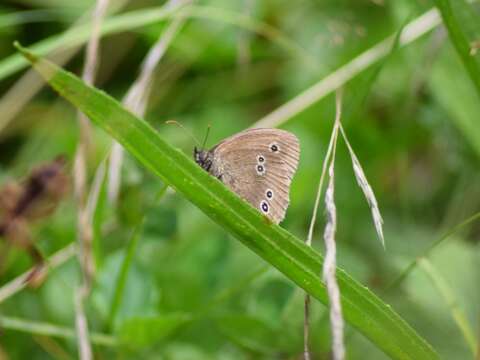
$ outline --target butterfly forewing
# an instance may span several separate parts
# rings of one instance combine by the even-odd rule
[[[261,212],[270,218],[273,222],[278,223],[283,220],[289,203],[289,191],[292,179],[298,165],[300,150],[297,137],[287,131],[275,129],[250,129],[242,132],[224,140],[211,150],[213,161],[212,167],[209,171]]]

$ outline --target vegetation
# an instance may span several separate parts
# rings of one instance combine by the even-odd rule
[[[0,182],[4,194],[13,191],[4,184],[39,173],[38,166],[64,153],[72,184],[53,214],[45,211],[15,219],[25,232],[3,232],[0,247],[0,359],[86,358],[90,344],[95,358],[236,359],[301,358],[303,353],[305,291],[313,296],[310,312],[310,350],[313,360],[331,357],[329,302],[322,280],[324,211],[321,204],[312,249],[305,245],[319,179],[335,116],[334,91],[342,87],[344,129],[375,193],[384,219],[385,250],[378,240],[368,204],[356,182],[349,151],[340,137],[335,158],[335,202],[337,210],[337,274],[346,326],[344,336],[348,359],[398,359],[473,358],[478,357],[480,300],[478,285],[480,254],[477,228],[480,194],[476,188],[480,137],[475,115],[479,113],[480,37],[477,5],[459,1],[385,3],[376,1],[314,2],[201,2],[197,4],[112,1],[107,18],[91,17],[95,2],[27,1],[12,1],[2,12],[0,74],[3,92],[0,109]],[[188,131],[200,139],[211,124],[208,146],[249,126],[280,126],[298,135],[302,149],[300,165],[291,190],[291,204],[281,228],[270,223],[190,160],[194,143]],[[165,52],[153,74],[145,114],[135,92],[125,95],[139,73],[149,68],[141,60],[154,49]],[[96,21],[104,23],[95,85],[103,92],[87,85],[83,51],[78,51],[95,35]],[[23,243],[31,239],[50,267],[32,273],[27,270],[36,263]],[[81,170],[78,166],[78,144],[85,145],[86,191],[81,191]],[[109,155],[115,139],[127,150],[122,165]],[[39,73],[67,102],[47,88],[36,94]],[[96,127],[79,127],[78,110],[86,114]],[[7,205],[1,205],[2,225],[10,219]],[[82,315],[88,323],[89,337],[80,324]],[[176,119],[187,131],[165,123]],[[44,196],[37,203],[52,203],[52,197]],[[111,179],[120,181],[118,196]],[[67,29],[86,14],[74,30]],[[41,58],[53,51],[50,62]],[[31,73],[22,77],[21,68]]]

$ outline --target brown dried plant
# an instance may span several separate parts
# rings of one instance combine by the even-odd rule
[[[52,161],[34,168],[26,179],[20,182],[11,181],[0,188],[0,237],[6,241],[8,246],[14,246],[25,250],[36,264],[27,280],[34,286],[39,284],[44,274],[44,261],[43,257],[34,244],[30,231],[31,223],[50,216],[67,193],[69,188],[69,180],[65,170],[66,161],[62,155]],[[4,266],[6,255],[6,250],[0,260],[0,269]]]

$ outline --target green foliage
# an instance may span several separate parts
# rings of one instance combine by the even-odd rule
[[[95,86],[106,93],[95,93],[88,103],[102,110],[102,119],[118,137],[131,138],[132,123],[140,160],[126,153],[119,196],[113,204],[108,197],[108,163],[106,159],[113,138],[97,126],[92,128],[87,163],[87,183],[92,185],[99,164],[107,164],[97,206],[92,214],[96,273],[85,308],[95,359],[297,359],[303,355],[303,285],[323,300],[312,302],[310,330],[312,359],[328,359],[331,355],[330,325],[324,290],[319,281],[325,212],[321,203],[311,251],[303,249],[321,168],[334,117],[334,96],[326,96],[281,125],[299,137],[302,151],[299,169],[292,182],[291,203],[281,229],[269,225],[190,162],[193,141],[188,133],[164,121],[175,119],[201,140],[212,125],[207,147],[252,125],[388,37],[398,39],[399,45],[344,85],[343,126],[376,195],[384,220],[385,252],[379,244],[363,194],[357,186],[346,148],[340,143],[336,156],[337,258],[344,302],[347,359],[384,360],[391,357],[383,349],[402,355],[392,344],[403,344],[401,350],[413,351],[404,329],[420,344],[429,343],[442,359],[473,359],[472,347],[478,346],[480,244],[478,234],[480,199],[478,165],[480,150],[478,90],[472,64],[479,61],[478,1],[357,1],[243,1],[205,0],[180,12],[153,1],[139,2],[111,1],[110,14],[104,21]],[[0,4],[0,190],[11,180],[21,181],[33,168],[63,153],[68,160],[67,170],[70,174],[78,141],[77,108],[66,103],[46,87],[33,97],[29,94],[41,80],[19,73],[30,64],[11,44],[16,40],[78,76],[83,68],[86,43],[91,33],[91,0],[11,0]],[[0,359],[78,359],[74,296],[82,277],[74,249],[77,238],[77,206],[72,190],[54,214],[28,225],[36,246],[53,264],[42,285],[35,289],[12,283],[33,264],[22,248],[8,246],[0,238],[0,259],[10,249],[0,272]],[[144,57],[167,27],[181,15],[186,19],[166,50],[153,78],[144,120],[134,119],[108,97],[109,108],[102,107],[106,94],[121,100],[138,74]],[[400,29],[410,29],[408,36],[415,36],[429,18],[437,25],[407,45]],[[249,229],[248,245],[262,253],[262,258],[234,238],[246,240],[242,224]],[[169,188],[156,200],[166,186],[152,170],[182,191]],[[85,99],[92,89],[81,87],[84,91],[67,94]],[[428,260],[430,273],[417,262],[418,257]],[[440,18],[430,8],[436,4],[444,8]],[[67,63],[62,57],[78,46]],[[175,156],[175,164],[165,160]]]
[[[171,313],[165,316],[145,317],[132,317],[121,323],[117,332],[118,339],[122,345],[131,348],[142,348],[150,346],[163,339],[189,320],[189,316],[186,314],[177,314]]]
[[[179,150],[170,146],[145,122],[122,108],[120,104],[107,95],[86,85],[73,75],[64,71],[47,61],[37,57],[17,44],[17,47],[51,86],[118,141],[147,168],[196,205],[212,219],[234,235],[247,246],[320,301],[327,303],[325,288],[319,276],[323,261],[322,257],[298,239],[278,226],[271,223],[256,210],[235,195],[220,182],[205,172]],[[438,358],[430,346],[422,339],[387,305],[339,268],[337,274],[342,296],[342,304],[345,318],[393,358]]]
[[[227,315],[216,318],[219,327],[223,333],[233,341],[241,346],[253,351],[267,354],[273,350],[278,351],[285,351],[285,345],[289,342],[285,342],[284,336],[277,336],[278,329],[273,329],[262,320],[242,315]]]
[[[440,11],[444,22],[447,28],[451,40],[456,50],[469,74],[470,78],[476,87],[478,95],[480,96],[480,60],[472,50],[473,41],[478,39],[480,35],[480,25],[478,21],[478,11],[464,0],[449,1],[451,0],[435,0],[436,4]]]
[[[307,64],[311,67],[315,68],[314,60],[308,56],[304,49],[299,47],[286,36],[269,26],[260,22],[256,22],[240,14],[227,11],[217,8],[202,7],[192,7],[183,15],[188,17],[197,18],[213,19],[218,21],[237,25],[246,29],[257,33],[270,39],[281,47],[287,50],[294,56],[298,56]],[[109,35],[131,30],[134,30],[139,27],[151,25],[171,18],[179,12],[178,8],[168,8],[163,6],[139,10],[134,11],[114,17],[105,21],[102,28],[102,35]],[[87,42],[91,34],[92,28],[91,24],[87,23],[79,26],[68,31],[61,35],[56,35],[41,41],[32,46],[32,50],[39,54],[45,55],[53,51],[63,47],[67,47],[72,48],[83,44]],[[0,61],[0,80],[26,67],[27,63],[19,54],[14,54]]]

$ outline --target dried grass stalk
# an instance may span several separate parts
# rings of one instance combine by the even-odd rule
[[[284,123],[334,91],[342,87],[356,76],[361,73],[374,64],[387,56],[391,51],[391,47],[395,40],[396,35],[392,35],[360,54],[344,65],[329,74],[319,81],[273,111],[255,123],[252,127],[277,127]],[[409,44],[427,33],[434,28],[441,24],[441,16],[435,7],[405,25],[399,40],[399,45],[403,47]]]
[[[307,236],[306,243],[309,247],[312,245],[313,234],[318,212],[323,186],[323,184],[328,164],[331,157],[335,135],[335,131],[332,131],[326,155],[323,161],[322,170],[317,190],[316,197],[311,220],[310,222],[309,231]],[[310,360],[309,344],[309,340],[310,306],[311,302],[310,296],[307,292],[305,295],[304,310],[304,360]]]
[[[94,265],[92,251],[93,231],[87,204],[86,191],[86,159],[91,131],[88,119],[84,114],[79,113],[80,138],[75,156],[74,167],[74,184],[78,207],[77,232],[80,245],[79,259],[83,277],[82,284],[76,289],[75,296],[75,319],[78,342],[79,356],[80,360],[89,360],[93,358],[89,337],[88,321],[84,312],[84,302],[89,294],[94,273]],[[92,15],[92,33],[87,46],[85,63],[82,78],[87,84],[93,84],[97,67],[99,62],[99,44],[101,23],[106,13],[109,2],[108,0],[97,0],[95,9]]]
[[[89,335],[87,318],[86,318],[83,306],[84,300],[86,295],[84,286],[76,289],[75,294],[75,321],[77,337],[79,352],[79,358],[82,360],[93,359],[91,347],[89,340]]]
[[[383,247],[385,248],[385,244],[383,232],[383,219],[380,212],[376,198],[372,189],[366,177],[362,167],[352,147],[349,142],[345,132],[342,126],[340,126],[340,130],[342,134],[344,140],[348,148],[351,159],[354,172],[356,179],[358,184],[362,190],[366,199],[371,210],[372,216],[377,233]]]
[[[333,203],[333,211],[335,223],[333,229],[333,283],[336,284],[335,275],[336,257],[335,242],[334,237],[336,225],[336,214],[335,205],[333,201],[333,165],[339,126],[340,126],[341,110],[341,93],[337,91],[336,108],[336,116],[335,121],[323,165],[316,196],[315,203],[307,237],[306,244],[311,247],[313,236],[314,228],[316,220],[322,192],[324,179],[327,172],[327,167],[330,162],[329,172],[331,171],[328,190],[329,188],[331,192],[331,199],[326,198],[327,208],[327,215],[331,214],[331,206]],[[307,293],[305,296],[304,311],[304,360],[310,360],[309,343],[309,329],[310,297]],[[343,318],[341,316],[340,304],[338,299],[338,307],[335,308],[335,313],[339,314],[341,323],[340,331],[340,339],[343,339]],[[326,229],[324,233],[332,233],[332,227]],[[336,299],[333,295],[330,298],[331,303]],[[332,254],[328,251],[331,247],[327,247],[327,254]],[[338,286],[337,287],[337,298],[339,297]],[[332,226],[331,222],[327,222],[327,227],[330,223]],[[326,269],[330,271],[330,266]],[[343,346],[343,340],[340,342]],[[334,288],[332,291],[335,292]],[[324,273],[325,275],[325,266]]]
[[[94,271],[94,265],[91,253],[92,231],[86,204],[86,194],[87,190],[86,181],[86,160],[90,139],[90,124],[87,117],[83,114],[79,112],[80,139],[75,156],[74,165],[74,181],[75,193],[78,204],[78,236],[80,243],[80,257],[85,286],[89,289]],[[99,43],[101,23],[106,13],[109,2],[108,0],[98,0],[92,16],[92,34],[87,46],[85,64],[82,79],[89,84],[93,84],[95,75],[99,60]]]
[[[160,36],[156,43],[149,51],[142,65],[140,74],[130,88],[123,100],[124,106],[138,116],[143,117],[145,112],[147,102],[150,92],[150,88],[154,72],[159,63],[175,36],[184,24],[186,19],[182,15],[174,19]],[[115,142],[110,155],[108,185],[108,194],[110,202],[115,203],[118,196],[121,183],[121,171],[124,155],[122,146]],[[191,0],[172,0],[165,6],[172,7],[182,7],[192,2]]]
[[[307,292],[305,295],[304,306],[304,353],[303,351],[304,360],[311,360],[309,347],[310,331],[310,312],[311,298],[310,296]]]
[[[309,228],[306,244],[311,246],[316,220],[322,192],[324,179],[327,172],[327,167],[330,161],[331,156],[334,145],[334,142],[336,138],[335,131],[335,125],[334,125],[327,150],[327,152],[322,166],[322,170],[317,190],[315,202],[312,216]]]
[[[100,194],[101,189],[106,173],[106,161],[105,159],[98,167],[96,171],[94,179],[91,187],[86,206],[87,218],[90,224],[94,223],[93,222],[93,218],[97,205]]]
[[[329,167],[329,181],[325,196],[326,216],[327,220],[324,232],[324,239],[326,252],[323,267],[323,280],[325,281],[330,304],[330,320],[332,336],[332,358],[335,360],[343,360],[345,357],[345,349],[343,337],[344,328],[344,324],[341,307],[339,287],[336,278],[336,242],[335,237],[337,225],[337,221],[336,208],[334,196],[334,169],[337,139],[340,125],[341,111],[341,96],[337,91],[336,104],[336,118],[333,133],[334,138],[332,156]]]
[[[35,267],[33,267],[14,279],[7,283],[3,285],[0,289],[0,304],[9,298],[22,290],[28,286],[28,279]],[[71,243],[71,244],[60,250],[50,257],[46,262],[48,269],[53,269],[59,267],[70,259],[77,254],[77,247],[76,243]]]
[[[334,198],[334,162],[333,158],[329,168],[329,183],[326,191],[325,200],[327,219],[324,234],[324,238],[326,253],[323,268],[323,279],[326,283],[330,306],[330,319],[332,335],[332,358],[335,360],[341,360],[345,358],[345,348],[343,338],[344,323],[342,313],[340,299],[340,293],[336,277],[336,243],[335,236],[337,223],[336,214],[336,208]]]

